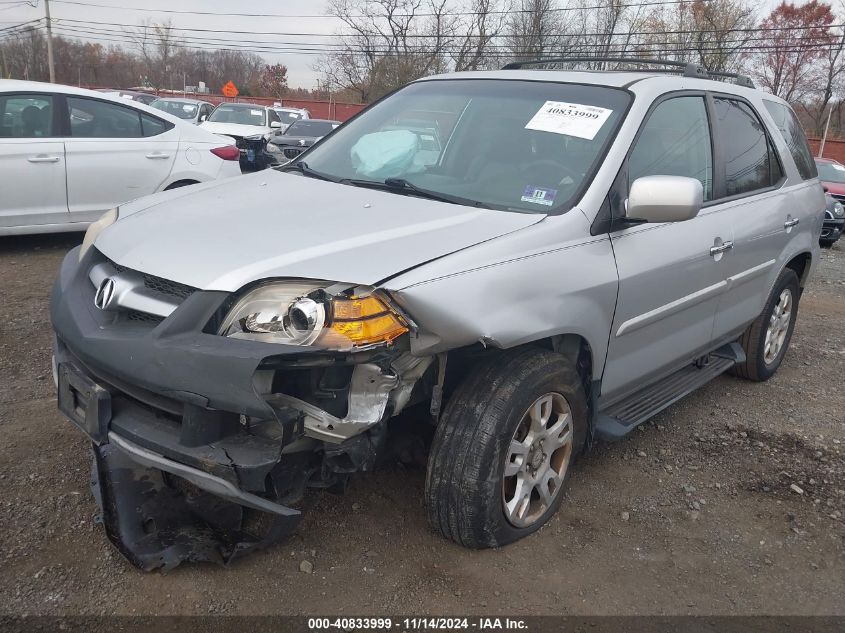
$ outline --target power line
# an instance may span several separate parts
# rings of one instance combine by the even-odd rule
[[[630,54],[645,50],[651,54],[677,56],[686,54],[693,55],[703,53],[725,53],[723,48],[709,46],[705,47],[659,46],[644,42],[623,47],[612,44],[604,51],[607,55]],[[173,48],[207,51],[223,50],[232,52],[255,53],[286,53],[304,55],[323,55],[336,51],[328,49],[296,49],[280,47],[273,48],[269,47],[259,48],[242,46],[226,47],[214,45],[206,46],[198,45],[183,45],[172,43]],[[824,44],[810,44],[799,46],[758,45],[738,47],[731,52],[745,53],[775,51],[788,52],[805,52],[809,50],[821,50],[828,47]],[[125,44],[125,38],[98,35],[86,38],[91,40]],[[514,53],[507,51],[491,51],[484,56],[499,59],[513,59]],[[369,51],[374,55],[384,57],[396,56],[396,51]],[[585,48],[595,49],[595,43],[584,43],[580,46],[576,46],[571,49],[576,51]],[[440,51],[445,54],[458,52],[457,48]],[[63,35],[79,38],[81,36],[71,32]]]
[[[75,0],[52,0],[56,3],[108,9],[130,10],[157,13],[187,15],[220,16],[262,18],[318,18],[337,17],[324,14],[289,14],[222,12],[191,11],[171,9],[155,9],[147,7],[128,7],[82,2]],[[562,12],[578,10],[619,9],[634,7],[692,4],[699,0],[652,0],[647,2],[615,5],[601,5],[581,7],[560,7],[550,8],[549,11]],[[449,12],[448,16],[505,15],[517,13],[533,13],[533,10],[497,10],[486,12]],[[435,17],[442,14],[424,13],[393,13],[393,17]],[[361,18],[374,17],[369,15],[350,15],[349,18]]]
[[[274,50],[281,50],[287,47],[306,48],[310,50],[345,50],[349,49],[366,50],[395,50],[384,44],[376,44],[365,48],[355,44],[306,41],[286,41],[235,39],[182,35],[170,43],[176,46],[183,42],[193,44],[246,46]],[[65,31],[83,35],[88,34],[124,37],[128,34],[124,31],[100,27],[87,29],[74,26],[64,26],[56,24],[57,28],[61,27]],[[701,44],[716,44],[726,47],[733,45],[744,45],[750,42],[772,42],[771,36],[749,37],[706,42]],[[678,44],[678,40],[657,39],[659,40],[646,40],[638,43],[654,46]],[[580,39],[605,36],[605,34],[576,34],[568,37]],[[790,42],[818,42],[818,38],[808,37],[795,37]],[[511,45],[490,43],[485,46],[489,49],[496,49],[500,48],[511,49]],[[453,43],[443,49],[454,49],[459,46]],[[657,32],[653,34],[665,37],[670,34]],[[154,34],[151,38],[154,43],[157,38]],[[414,39],[412,35],[409,39]]]
[[[356,33],[335,33],[291,32],[219,29],[183,27],[165,27],[169,32],[178,33],[185,32],[208,33],[218,33],[242,35],[269,35],[299,37],[341,38],[356,37]],[[685,35],[703,33],[765,33],[787,31],[818,30],[817,26],[789,27],[760,27],[737,29],[710,29],[680,30],[670,32]],[[114,22],[92,21],[67,18],[54,18],[54,23],[68,23],[88,25],[113,26],[134,29],[141,29],[154,32],[155,27],[143,25]],[[546,37],[599,36],[605,36],[607,33],[546,33]],[[665,31],[626,31],[617,35],[624,36],[659,35],[670,35]],[[408,35],[409,38],[425,39],[442,38],[442,35],[430,34],[422,34]],[[841,28],[845,27],[845,23],[828,25],[827,29]],[[474,34],[469,36],[474,38],[489,37]]]

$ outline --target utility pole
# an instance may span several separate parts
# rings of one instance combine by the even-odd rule
[[[833,104],[830,104],[830,108],[828,114],[823,136],[821,140],[818,154],[818,158],[822,158],[825,145],[828,134],[831,116],[833,108]]]
[[[53,51],[52,32],[51,17],[50,15],[49,0],[45,0],[46,21],[47,39],[48,64],[49,72],[49,77],[50,83],[55,83],[55,72]]]

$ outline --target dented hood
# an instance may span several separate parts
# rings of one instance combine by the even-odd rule
[[[113,261],[136,270],[203,289],[233,291],[255,280],[284,277],[310,278],[361,284],[373,284],[438,257],[537,223],[546,216],[539,214],[524,214],[472,208],[410,196],[327,182],[296,175],[269,170],[249,175],[161,193],[120,207],[120,220],[103,231],[95,242],[97,248]]]

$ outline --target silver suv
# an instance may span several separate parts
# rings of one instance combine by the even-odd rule
[[[63,264],[51,300],[60,409],[95,442],[95,477],[109,537],[134,561],[147,569],[188,559],[228,557],[292,531],[301,513],[294,508],[311,488],[341,489],[352,472],[370,470],[383,454],[391,425],[432,432],[424,498],[431,523],[444,536],[470,548],[501,546],[534,532],[558,509],[573,462],[597,439],[616,440],[686,394],[726,371],[757,382],[773,376],[788,349],[803,288],[817,260],[825,199],[805,137],[789,105],[735,76],[709,76],[701,68],[681,65],[668,72],[582,72],[517,68],[431,77],[412,83],[369,107],[287,166],[227,181],[161,193],[122,206],[99,220]],[[246,527],[247,508],[271,516],[269,534]]]

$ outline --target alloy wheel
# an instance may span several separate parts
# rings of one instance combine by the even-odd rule
[[[560,393],[547,393],[536,399],[523,415],[507,448],[502,488],[504,513],[508,521],[517,528],[529,527],[542,517],[560,494],[572,453],[573,437],[572,413],[566,400]]]

